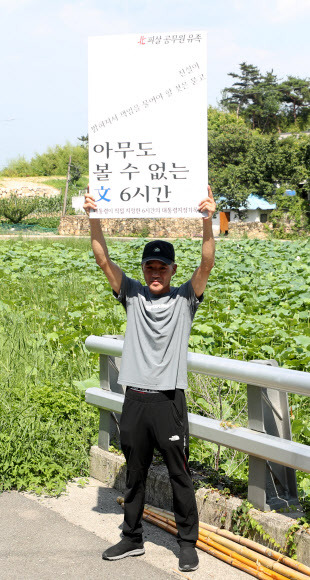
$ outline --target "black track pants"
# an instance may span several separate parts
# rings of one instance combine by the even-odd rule
[[[127,471],[126,480],[127,490],[125,496],[123,534],[138,542],[142,537],[142,526],[141,522],[144,506],[147,472],[152,460],[154,448],[158,449],[161,453],[168,469],[173,493],[173,508],[175,515],[178,532],[179,545],[189,543],[194,545],[198,538],[198,515],[193,486],[188,465],[189,443],[187,409],[184,391],[180,389],[160,392],[155,394],[143,393],[127,388],[120,424],[121,440],[121,446],[127,462]]]

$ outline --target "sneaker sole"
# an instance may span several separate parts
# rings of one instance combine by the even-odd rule
[[[178,566],[179,571],[184,572],[188,572],[197,570],[199,566],[199,564],[196,565],[198,566],[192,567],[186,567],[180,568],[182,567]]]
[[[102,555],[102,558],[110,561],[122,559],[129,556],[137,556],[142,555],[145,553],[145,549],[143,548],[139,549],[136,549],[117,556],[110,556],[112,557]]]

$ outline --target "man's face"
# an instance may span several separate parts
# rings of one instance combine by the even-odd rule
[[[172,277],[176,271],[178,265],[174,264],[168,265],[158,260],[150,260],[142,265],[142,269],[144,274],[144,278],[147,285],[151,292],[158,295],[163,294],[170,291],[170,282]]]

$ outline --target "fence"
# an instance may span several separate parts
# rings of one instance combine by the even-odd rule
[[[188,352],[188,371],[247,384],[249,428],[236,427],[228,428],[219,421],[188,413],[190,435],[249,454],[248,500],[256,507],[263,510],[279,508],[298,503],[297,489],[295,473],[296,469],[310,473],[310,447],[292,441],[287,399],[287,392],[310,396],[310,373],[280,368],[275,361],[256,361],[248,362]],[[100,388],[88,388],[85,395],[86,402],[100,408],[100,420],[98,446],[104,449],[109,449],[110,413],[121,413],[124,398],[123,389],[117,382],[117,359],[122,356],[123,341],[116,337],[103,337],[91,336],[86,339],[86,349],[100,354]]]

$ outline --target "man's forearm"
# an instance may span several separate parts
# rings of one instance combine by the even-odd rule
[[[91,240],[92,247],[97,264],[102,267],[106,264],[109,259],[109,255],[108,250],[101,226],[100,219],[89,219],[90,224]]]
[[[96,261],[105,274],[112,289],[118,294],[120,291],[123,273],[120,267],[110,259],[107,246],[103,234],[101,226],[100,219],[90,219],[91,240],[92,246]]]
[[[195,271],[191,279],[193,288],[195,293],[197,297],[200,297],[203,293],[205,289],[209,276],[214,264],[215,249],[215,245],[212,228],[212,218],[210,219],[203,220],[203,231],[202,254],[201,263]]]
[[[203,293],[205,289],[209,276],[214,264],[215,252],[215,245],[212,227],[212,218],[215,211],[216,207],[211,188],[208,184],[208,196],[199,203],[199,212],[208,214],[208,218],[202,220],[203,224],[203,233],[202,252],[201,263],[195,271],[191,280],[194,291],[197,297],[200,297]]]
[[[202,252],[201,267],[206,271],[210,272],[214,264],[215,250],[215,243],[213,234],[212,223],[212,219],[203,219],[203,233]]]

